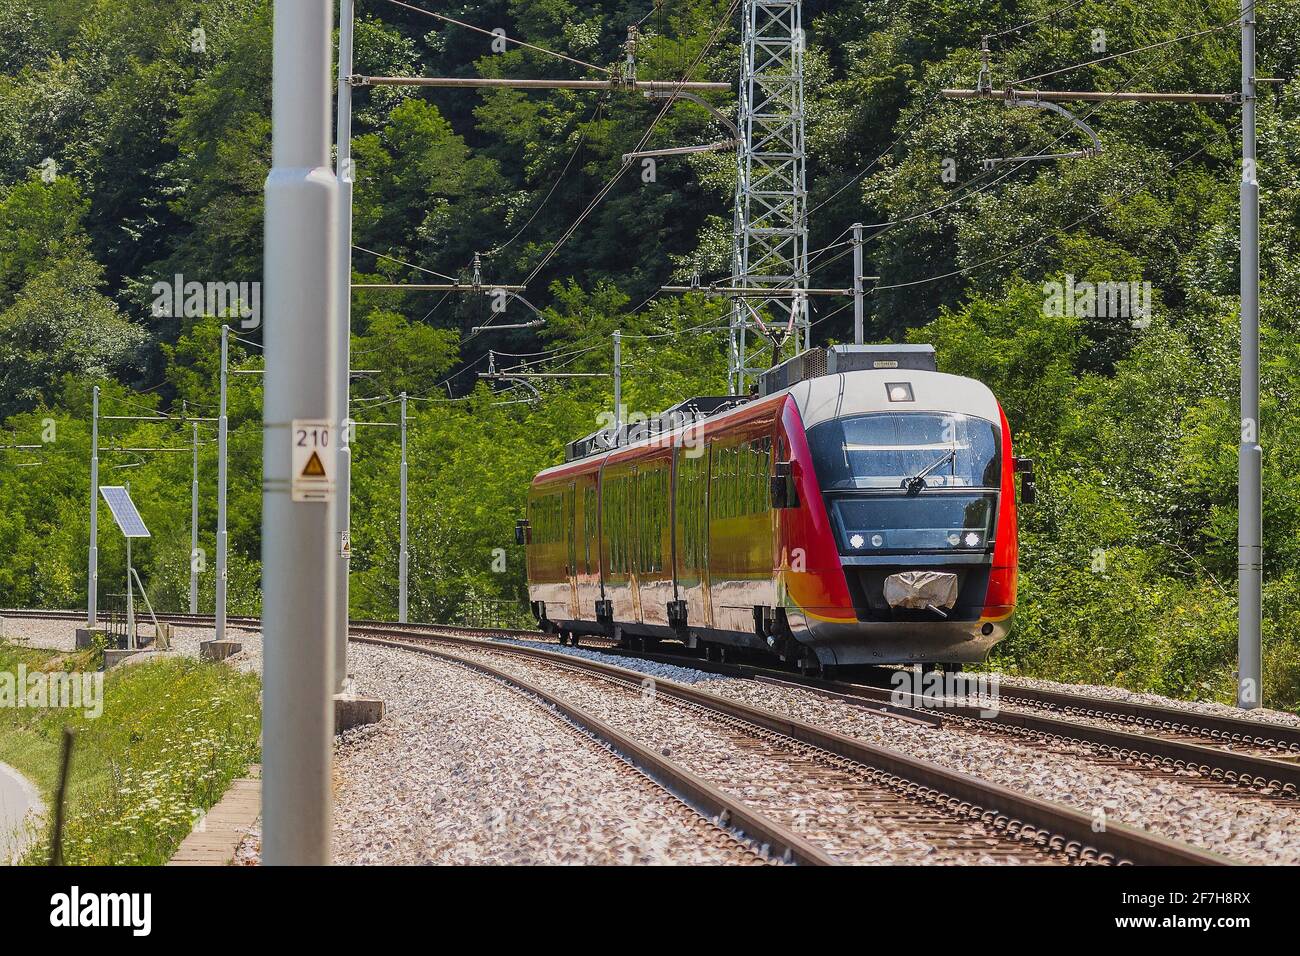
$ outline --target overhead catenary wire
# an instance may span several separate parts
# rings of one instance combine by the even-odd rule
[[[577,218],[566,230],[522,283],[527,286],[534,280],[591,213],[614,187],[624,174],[633,164],[633,160],[627,158]],[[701,51],[676,83],[680,85],[690,80],[696,70],[729,22],[741,0],[732,0],[726,12],[714,28]],[[668,97],[659,112],[644,133],[631,153],[639,152],[644,149],[653,133],[671,107],[674,98]]]
[[[497,255],[512,244],[523,234],[549,202],[567,175],[574,161],[580,153],[587,139],[587,128],[610,96],[606,91],[600,98],[587,119],[580,124],[581,133],[578,141],[559,175],[555,178],[546,194],[523,225],[504,242],[485,253],[485,258]]]
[[[1238,22],[1239,18],[1235,17],[1230,22],[1140,47],[1076,63],[1068,66],[1012,81],[1010,85],[1014,87],[1118,59],[1124,57],[1161,48],[1221,31]]]
[[[992,33],[986,35],[988,39],[995,39],[1012,33],[1016,33],[1042,22],[1056,17],[1082,4],[1086,0],[1072,0],[1072,2],[1015,26]]]
[[[353,244],[351,248],[357,251],[400,264],[424,273],[453,282],[459,282],[459,278],[406,261],[394,256],[372,250]]]
[[[391,4],[418,13],[497,39],[528,49],[589,69],[608,74],[613,72],[613,68],[594,64],[506,35],[503,31],[497,32],[398,0],[385,0]]]
[[[890,284],[878,284],[869,291],[876,292],[912,287],[967,274],[997,263],[1039,245],[1067,229],[1071,229],[1109,209],[1121,201],[1132,197],[1138,189],[1147,187],[1149,183],[1143,181],[1126,190],[1121,190],[1117,197],[1085,214],[1067,225],[1052,227],[1051,233],[1046,233],[1009,251],[987,258],[969,266],[938,275],[929,276],[922,279]],[[1210,143],[1186,155],[1164,172],[1168,175],[1209,150]],[[1240,127],[1234,127],[1233,132]]]
[[[874,228],[880,230],[865,238],[864,244],[874,241],[894,227],[927,217],[972,199],[1002,182],[1030,163],[1027,159],[1008,167],[1006,171],[990,181],[977,186],[982,178],[987,177],[992,170],[986,170],[962,186],[965,192],[938,206],[882,222],[865,224],[863,228]],[[1139,79],[1155,68],[1155,64],[1149,64],[1136,71],[1110,93],[1118,96]],[[1086,120],[1108,103],[1104,100],[1098,100],[1079,118]],[[1070,134],[1066,131],[1056,137],[1040,149],[1050,149]],[[833,259],[820,264],[819,269],[830,264]],[[1200,37],[1216,31],[1202,31]]]

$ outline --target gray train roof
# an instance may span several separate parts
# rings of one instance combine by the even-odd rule
[[[885,369],[881,370],[859,370],[825,375],[801,381],[783,390],[752,401],[763,402],[788,394],[795,403],[805,429],[833,418],[878,412],[930,411],[966,414],[1000,424],[999,406],[991,390],[975,379],[943,373],[912,369]],[[543,470],[533,480],[538,482],[614,453],[658,442],[667,443],[684,428],[675,428],[658,436],[592,452],[586,457],[567,461]],[[714,425],[741,414],[752,405],[745,403],[698,420],[697,424]],[[910,384],[914,401],[890,401],[887,385]]]
[[[997,423],[1001,421],[997,401],[988,387],[974,379],[938,372],[904,369],[859,370],[821,376],[796,383],[784,391],[795,401],[806,429],[833,418],[877,412],[930,411],[953,412],[975,416]],[[911,385],[913,401],[890,401],[888,386],[897,384]]]

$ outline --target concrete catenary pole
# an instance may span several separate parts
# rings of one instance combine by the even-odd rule
[[[854,318],[854,343],[860,345],[864,343],[863,259],[863,244],[862,239],[863,227],[862,223],[856,223],[852,226],[853,234],[853,272]]]
[[[400,415],[401,447],[400,475],[399,561],[399,623],[408,623],[408,585],[409,564],[408,541],[408,469],[407,446],[407,394],[404,390],[401,394]]]
[[[1240,400],[1241,434],[1239,449],[1239,580],[1238,706],[1246,710],[1260,706],[1262,699],[1262,456],[1259,426],[1259,193],[1256,160],[1255,0],[1241,0],[1241,46],[1243,147],[1240,193],[1240,340]]]
[[[191,499],[191,528],[189,613],[198,614],[198,589],[199,583],[198,558],[199,469],[198,452],[198,423],[192,423],[192,434],[193,457],[192,466]]]
[[[292,496],[294,421],[337,424],[337,296],[338,186],[329,157],[332,6],[330,0],[274,0],[272,120],[273,138],[272,168],[266,183],[264,281],[266,306],[263,447],[263,628],[264,632],[263,859],[266,864],[328,864],[331,829],[331,751],[333,724],[333,640],[336,611],[335,518],[331,500],[295,501]]]
[[[90,469],[90,492],[87,605],[87,630],[97,627],[97,579],[98,557],[97,537],[98,481],[99,466],[98,449],[98,420],[100,387],[95,385],[92,392],[92,435]]]
[[[228,426],[227,411],[229,326],[223,324],[221,328],[221,349],[218,428],[218,467],[215,587],[215,640],[224,640],[226,627],[227,583],[227,488]]]
[[[339,314],[336,396],[340,419],[338,454],[337,495],[335,505],[338,532],[336,598],[340,611],[335,625],[334,644],[334,693],[342,693],[347,674],[350,549],[350,475],[352,430],[350,426],[350,341],[352,205],[353,163],[351,155],[351,127],[354,5],[353,0],[341,0],[338,39],[337,113],[336,118],[336,171],[338,180],[337,307]]]

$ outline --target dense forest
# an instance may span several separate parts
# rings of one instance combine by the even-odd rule
[[[811,282],[843,288],[850,281],[845,229],[866,223],[868,340],[933,342],[944,370],[984,379],[1007,408],[1020,453],[1038,461],[1039,503],[1023,515],[1021,613],[992,663],[1017,672],[1231,701],[1235,650],[1239,108],[1231,103],[1091,103],[1077,109],[1105,146],[1100,156],[984,167],[982,159],[1080,149],[1080,132],[1049,112],[940,98],[941,88],[975,84],[986,34],[994,87],[1029,76],[1045,89],[1232,92],[1240,87],[1236,0],[808,0],[804,4]],[[620,159],[650,130],[653,148],[711,142],[721,133],[705,108],[683,103],[668,110],[628,92],[358,88],[354,108],[356,283],[434,281],[430,274],[467,279],[477,252],[487,281],[523,283],[545,323],[531,328],[471,331],[489,321],[521,325],[535,316],[515,303],[501,320],[485,295],[358,291],[352,309],[354,416],[362,422],[395,422],[398,393],[410,393],[412,619],[452,620],[478,601],[519,597],[524,572],[511,532],[531,473],[560,459],[563,443],[592,430],[612,401],[609,379],[556,379],[530,389],[480,379],[489,364],[584,372],[609,371],[612,331],[623,330],[624,398],[632,412],[652,413],[686,396],[726,391],[726,301],[655,294],[662,283],[729,273],[735,155],[724,151],[660,161],[650,183]],[[244,373],[258,369],[260,328],[218,309],[158,310],[156,282],[258,282],[262,264],[262,189],[270,158],[271,0],[0,0],[0,534],[0,606],[72,607],[85,600],[91,388],[99,384],[104,415],[170,417],[102,422],[102,483],[128,481],[154,536],[135,553],[156,607],[187,605],[192,430],[179,418],[216,416],[219,324],[233,325],[232,366]],[[1265,684],[1271,706],[1300,707],[1300,318],[1300,0],[1260,0],[1259,75],[1283,80],[1263,87],[1259,104],[1265,471]],[[620,62],[628,24],[640,24],[640,77],[734,80],[740,71],[739,17],[731,0],[486,0],[427,8],[589,63]],[[389,0],[360,0],[355,72],[370,75],[589,77],[584,67],[448,23]],[[388,618],[397,608],[397,429],[358,426],[354,463],[352,614]],[[231,613],[257,611],[260,543],[260,379],[237,373],[230,382]],[[1152,313],[1140,323],[1049,307],[1045,289],[1067,282],[1150,282]],[[200,423],[202,607],[211,608],[216,497],[215,428]],[[853,313],[843,298],[813,302],[815,344],[848,339]],[[120,536],[101,531],[101,593],[121,590],[124,562]],[[709,96],[732,113],[733,96]]]

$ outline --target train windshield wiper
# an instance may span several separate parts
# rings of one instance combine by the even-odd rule
[[[955,445],[940,458],[916,474],[904,480],[902,484],[909,496],[914,496],[927,487],[926,477],[946,463],[955,458],[957,449]]]

